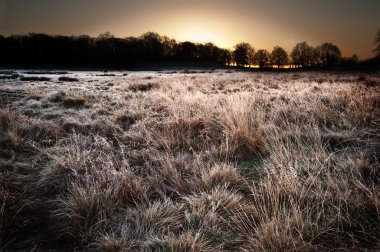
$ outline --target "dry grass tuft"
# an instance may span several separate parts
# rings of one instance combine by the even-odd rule
[[[231,137],[232,147],[233,145],[231,152],[233,155],[246,156],[252,154],[258,155],[262,155],[266,153],[266,137],[264,132],[262,131],[257,131],[249,134],[249,133],[243,131],[243,130],[239,130],[241,131],[234,132]]]
[[[201,118],[178,118],[178,119],[171,121],[163,123],[160,127],[160,132],[156,143],[158,148],[165,148],[181,150],[187,150],[191,149],[198,150],[202,148],[206,144],[205,142],[209,139],[212,132],[211,126],[208,122]]]
[[[352,122],[358,126],[369,126],[375,119],[379,118],[380,114],[380,94],[377,92],[369,92],[363,88],[355,87],[351,92],[347,98],[350,102],[349,101],[348,113],[351,118]]]
[[[222,186],[244,192],[248,190],[247,187],[248,187],[246,182],[237,169],[233,167],[224,165],[220,166],[221,165],[216,165],[209,169],[205,169],[202,173],[202,184],[204,185],[199,185],[199,187],[208,190]]]
[[[12,111],[5,109],[1,109],[0,112],[0,128],[2,132],[5,132],[9,130],[13,129],[14,126],[16,126],[17,122],[19,119],[19,114],[13,111]]]
[[[139,116],[138,115],[134,113],[130,113],[129,111],[125,111],[125,112],[118,114],[115,119],[116,123],[124,130],[128,130],[139,118]]]
[[[63,99],[67,96],[66,92],[62,91],[58,91],[60,92],[56,92],[48,98],[51,102],[56,102],[54,103],[62,102]]]
[[[73,97],[66,97],[62,99],[62,105],[67,108],[77,108],[82,107],[86,104],[87,100],[87,98],[83,96],[75,96]]]
[[[21,149],[23,140],[19,129],[23,124],[25,120],[21,115],[13,111],[5,109],[0,109],[0,128],[1,132],[0,137],[0,145],[4,150],[15,149]]]
[[[139,92],[137,91],[143,92],[147,92],[152,90],[153,89],[157,88],[159,85],[157,83],[153,83],[149,82],[150,83],[139,83],[130,85],[130,90],[134,92]]]
[[[58,224],[60,227],[59,232],[61,235],[70,237],[79,241],[79,243],[84,243],[94,242],[99,233],[103,230],[106,223],[105,222],[118,208],[115,199],[115,195],[112,189],[107,187],[102,190],[96,187],[100,184],[92,184],[87,183],[83,185],[73,185],[69,187],[68,195],[66,199],[62,200],[55,217],[59,220]]]

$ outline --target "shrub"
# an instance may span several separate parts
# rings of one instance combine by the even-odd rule
[[[71,77],[63,76],[58,78],[59,81],[68,82],[75,82],[80,81],[78,80],[80,79]]]

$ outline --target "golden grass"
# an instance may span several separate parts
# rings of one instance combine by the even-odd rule
[[[380,179],[379,138],[380,96],[379,77],[375,75],[320,73],[226,73],[217,71],[209,74],[153,73],[148,76],[142,73],[132,73],[122,77],[113,76],[106,79],[79,79],[69,87],[51,82],[51,87],[39,82],[20,82],[18,88],[34,92],[28,96],[18,98],[0,109],[0,248],[6,250],[60,250],[131,251],[367,251],[380,249]],[[17,80],[9,80],[0,84],[0,88],[11,90]],[[104,83],[111,83],[106,92],[102,88]]]

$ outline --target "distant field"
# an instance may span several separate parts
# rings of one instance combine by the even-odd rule
[[[0,250],[34,250],[167,251],[273,251],[380,250],[380,79],[378,74],[310,72],[244,72],[221,70],[179,70],[138,72],[16,71],[0,71]]]

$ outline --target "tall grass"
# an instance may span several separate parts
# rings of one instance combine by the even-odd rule
[[[107,94],[102,90],[101,85],[81,79],[70,87],[33,85],[33,91],[39,98],[36,102],[30,97],[21,98],[0,109],[0,207],[1,249],[6,250],[55,250],[146,251],[286,251],[377,250],[380,244],[380,184],[379,139],[380,94],[379,77],[374,75],[364,79],[352,74],[301,73],[297,74],[243,73],[215,73],[209,74],[154,74],[148,77],[130,74],[124,78],[110,77],[114,85],[107,85]],[[11,88],[15,80],[0,84],[0,88]],[[21,88],[28,90],[33,83],[19,82]],[[371,78],[371,86],[363,81]]]

